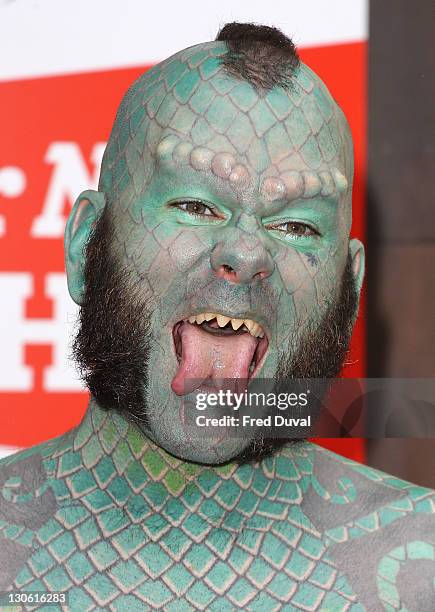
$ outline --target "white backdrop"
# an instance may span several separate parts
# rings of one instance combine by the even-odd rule
[[[219,28],[228,21],[250,21],[279,27],[300,46],[314,46],[363,40],[367,38],[368,18],[368,0],[238,0],[220,0],[213,2],[203,0],[161,1],[153,3],[142,0],[0,0],[0,76],[2,80],[136,65],[158,61],[181,49],[200,42],[214,39]]]

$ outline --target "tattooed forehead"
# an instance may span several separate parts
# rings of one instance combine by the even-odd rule
[[[196,46],[178,53],[141,76],[128,91],[120,107],[103,161],[100,189],[112,192],[115,198],[127,190],[133,198],[144,192],[158,164],[188,169],[200,174],[208,173],[225,181],[235,190],[258,189],[265,202],[285,201],[301,197],[327,196],[346,193],[352,178],[352,148],[347,124],[342,113],[319,78],[303,63],[294,76],[290,90],[275,88],[269,91],[257,91],[251,84],[227,75],[220,59],[227,49],[221,41]]]

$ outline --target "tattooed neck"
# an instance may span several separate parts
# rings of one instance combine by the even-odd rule
[[[150,440],[136,425],[117,412],[103,410],[92,398],[84,417],[79,425],[68,434],[68,445],[81,455],[84,468],[93,469],[104,455],[111,461],[116,472],[123,475],[126,470],[135,471],[137,479],[142,479],[142,485],[149,483],[162,483],[167,491],[174,495],[179,493],[181,489],[200,479],[204,480],[209,479],[214,480],[218,478],[227,480],[244,476],[262,467],[261,471],[273,478],[276,470],[276,461],[280,454],[270,456],[261,462],[257,461],[241,465],[235,461],[219,465],[205,465],[184,461],[170,454]],[[292,457],[297,462],[303,448],[312,445],[302,442],[286,448],[286,457]],[[307,476],[309,471],[305,469]]]

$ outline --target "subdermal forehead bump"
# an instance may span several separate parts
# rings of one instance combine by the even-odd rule
[[[164,137],[157,146],[156,153],[158,160],[162,163],[172,163],[178,166],[186,165],[190,166],[193,170],[203,172],[211,172],[219,178],[228,180],[231,185],[235,188],[242,188],[249,182],[250,174],[246,166],[236,160],[233,154],[228,152],[215,152],[203,146],[195,146],[191,142],[184,140],[173,134]]]
[[[156,153],[158,160],[162,163],[172,163],[176,165],[189,165],[194,171],[211,172],[219,178],[228,180],[231,185],[236,188],[242,188],[249,182],[250,172],[244,165],[238,162],[232,153],[213,151],[203,146],[196,146],[174,134],[168,134],[157,145]],[[261,183],[260,188],[261,195],[266,201],[273,202],[282,200],[290,201],[300,198],[312,198],[318,196],[326,197],[335,193],[341,196],[348,188],[348,181],[342,172],[334,167],[329,170],[324,170],[319,172],[309,171],[291,171],[285,172],[276,177],[265,177]]]
[[[270,202],[281,201],[291,201],[300,198],[312,198],[318,196],[326,197],[335,194],[340,195],[347,191],[348,186],[348,182],[345,176],[336,168],[331,169],[318,172],[308,171],[290,171],[282,173],[279,177],[268,177],[263,180],[260,187],[260,191],[264,199]]]

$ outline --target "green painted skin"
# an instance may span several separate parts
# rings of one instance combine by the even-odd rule
[[[209,43],[185,50],[154,68],[136,81],[121,105],[103,162],[99,192],[84,192],[77,201],[66,230],[67,273],[71,296],[80,304],[83,293],[83,249],[93,223],[107,201],[115,220],[117,257],[152,305],[150,376],[153,384],[147,395],[148,429],[144,432],[117,413],[103,411],[92,399],[82,423],[65,435],[0,461],[0,590],[68,591],[72,610],[298,610],[433,610],[435,565],[434,493],[344,459],[307,442],[291,444],[261,462],[241,466],[230,461],[248,442],[228,437],[217,446],[206,440],[189,440],[178,418],[180,401],[169,386],[178,367],[171,336],[174,323],[194,313],[209,311],[248,316],[262,324],[269,338],[269,349],[260,375],[273,377],[281,352],[294,352],[307,320],[319,321],[338,289],[349,248],[358,289],[363,275],[363,245],[349,238],[351,219],[352,147],[347,123],[320,80],[305,65],[300,68],[291,91],[274,90],[261,98],[249,84],[226,76],[218,58],[226,51],[222,43]],[[191,198],[209,204],[218,216],[197,216],[167,204]],[[282,230],[287,221],[303,222],[317,231],[296,235]],[[217,283],[214,274],[225,263],[238,272],[238,283],[222,277]]]

